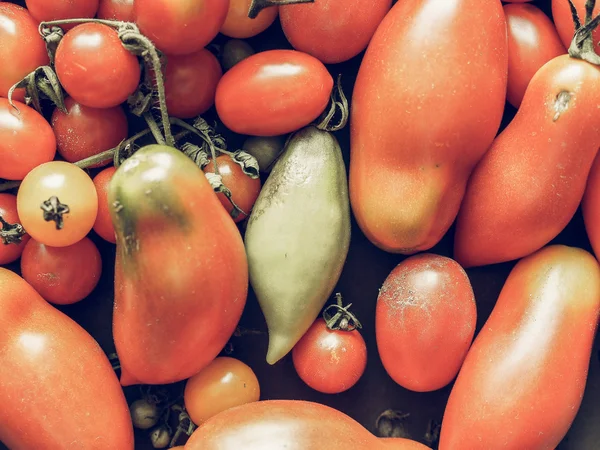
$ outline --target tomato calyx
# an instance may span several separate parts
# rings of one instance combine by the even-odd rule
[[[410,413],[406,413],[389,409],[380,414],[376,420],[375,426],[379,437],[388,438],[402,438],[409,439],[410,436],[406,429],[406,420],[410,417]]]
[[[346,331],[350,332],[362,328],[361,323],[353,313],[349,311],[349,310],[353,303],[343,306],[343,299],[340,293],[335,293],[336,303],[328,306],[323,312],[323,318],[325,321],[328,329],[334,331]]]
[[[321,130],[332,132],[339,131],[345,127],[349,118],[349,105],[341,84],[341,74],[338,76],[336,84],[332,90],[331,95],[331,100],[329,108],[324,114],[324,116],[316,126]],[[333,119],[339,114],[340,118],[337,124],[332,124]]]
[[[230,189],[226,187],[224,183],[220,174],[211,172],[207,172],[205,175],[211,186],[216,193],[220,193],[224,195],[228,200],[231,204],[233,209],[230,212],[231,217],[234,219],[238,218],[242,214],[246,216],[249,214],[244,211],[237,205],[233,199],[232,193]]]
[[[255,19],[262,10],[269,7],[305,3],[314,3],[315,0],[252,0],[248,13],[248,17],[251,19]]]
[[[55,222],[57,231],[63,229],[64,225],[64,220],[63,216],[69,213],[70,209],[68,205],[62,204],[57,196],[52,196],[47,200],[42,203],[40,207],[43,212],[43,217],[46,222],[50,222],[51,221]]]
[[[12,99],[15,89],[25,88],[25,105],[30,105],[42,115],[42,109],[40,99],[47,98],[64,113],[67,113],[64,101],[63,91],[57,76],[53,68],[49,66],[40,66],[26,76],[10,88],[8,94],[8,98],[10,105],[18,111],[18,107],[13,103]]]
[[[23,236],[27,234],[22,225],[18,223],[12,224],[8,222],[0,215],[0,224],[3,226],[0,229],[0,241],[5,245],[15,244],[17,245],[21,243]]]
[[[592,19],[593,11],[597,0],[587,0],[585,5],[586,13],[584,24],[582,25],[578,12],[572,1],[568,0],[576,30],[568,51],[570,57],[584,60],[592,64],[600,65],[600,57],[596,52],[594,46],[594,41],[591,33],[597,28],[600,23],[600,14]]]

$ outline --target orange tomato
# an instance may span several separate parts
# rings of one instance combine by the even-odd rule
[[[266,8],[261,11],[256,18],[252,19],[248,18],[248,13],[252,0],[230,0],[228,12],[224,23],[221,28],[220,32],[225,35],[234,38],[247,38],[255,36],[268,28],[275,20],[278,14],[278,7],[276,6]]]

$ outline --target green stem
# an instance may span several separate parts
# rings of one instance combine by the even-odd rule
[[[294,4],[309,3],[314,3],[315,0],[252,0],[248,13],[248,18],[255,19],[262,10],[269,7],[277,6],[281,6]]]
[[[165,139],[162,134],[154,118],[151,113],[147,112],[143,116],[154,138],[158,144],[165,145],[166,143]]]
[[[343,299],[340,293],[335,293],[336,300],[336,304],[329,305],[323,312],[323,317],[329,330],[352,331],[363,328],[361,324],[355,315],[349,311],[352,304],[349,304],[343,307]],[[335,314],[330,314],[333,309]]]
[[[572,0],[568,0],[570,7],[573,21],[576,29],[575,34],[568,50],[569,57],[584,60],[595,65],[600,65],[600,56],[596,53],[593,36],[593,31],[597,28],[600,23],[600,14],[592,19],[591,15],[597,0],[587,0],[585,7],[586,9],[586,16],[585,23],[582,27],[580,18],[576,8]]]

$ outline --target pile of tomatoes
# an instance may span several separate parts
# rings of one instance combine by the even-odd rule
[[[600,104],[599,7],[594,0],[289,0],[0,0],[0,405],[0,441],[10,449],[130,449],[137,448],[234,449],[391,449],[402,450],[555,449],[564,441],[582,403],[600,312],[600,266],[593,254],[600,252]],[[395,399],[403,392],[417,393],[414,401],[434,416],[420,436],[406,432],[406,418]],[[489,316],[473,280],[490,267],[509,275],[494,293]],[[560,235],[571,222],[579,235],[574,246],[561,245]],[[380,394],[390,409],[374,419],[371,399]],[[441,393],[442,412],[429,407],[427,393]]]

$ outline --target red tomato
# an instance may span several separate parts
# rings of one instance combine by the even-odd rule
[[[11,180],[21,180],[34,168],[53,159],[56,152],[56,140],[51,127],[45,119],[36,110],[19,102],[14,102],[19,111],[13,108],[6,99],[0,97],[0,161],[0,178]]]
[[[0,291],[2,295],[2,307],[0,311],[0,346],[2,354],[0,401],[3,406],[0,410],[0,440],[9,448],[14,450],[64,448],[132,450],[134,446],[132,425],[126,400],[109,361],[95,340],[74,321],[50,305],[27,283],[13,272],[0,268]]]
[[[95,288],[99,281],[102,269],[101,255],[93,242],[86,237],[71,246],[59,248],[55,247],[49,247],[34,240],[30,240],[26,246],[21,259],[21,270],[23,278],[48,302],[61,305],[73,304],[86,298]]]
[[[440,450],[461,448],[465,450],[494,449],[520,449],[537,450],[554,449],[566,434],[578,410],[583,396],[600,308],[600,268],[594,258],[584,250],[552,245],[520,261],[509,275],[492,313],[471,348],[458,376],[445,411],[441,433]]]
[[[226,18],[220,30],[221,33],[229,37],[242,39],[252,37],[266,30],[275,20],[278,14],[278,7],[276,6],[266,8],[260,11],[257,17],[251,20],[247,15],[253,0],[231,0]]]
[[[453,222],[459,209],[469,175],[491,144],[499,128],[505,105],[507,76],[507,30],[501,3],[497,0],[446,0],[442,1],[398,1],[382,22],[370,43],[359,71],[352,98],[351,125],[350,193],[352,208],[359,225],[370,241],[386,251],[409,254],[430,249],[442,238]],[[472,26],[483,22],[486,26]]]
[[[56,108],[52,116],[51,122],[57,142],[58,152],[66,161],[76,162],[115,147],[123,140],[127,138],[128,132],[128,121],[123,109],[119,106],[103,109],[97,109],[84,106],[69,97],[65,99],[66,114]],[[100,167],[110,163],[110,159],[92,167]]]
[[[556,28],[564,46],[568,49],[570,46],[574,36],[575,30],[575,26],[572,18],[572,14],[570,9],[569,0],[552,0],[552,14]],[[585,17],[585,8],[586,0],[572,0],[578,12],[581,21],[583,24]],[[594,48],[598,48],[600,41],[600,29],[596,28],[593,33]],[[600,13],[600,2],[597,2],[592,13],[594,17]]]
[[[405,388],[419,392],[433,391],[448,385],[456,376],[464,360],[475,333],[477,313],[474,295],[469,279],[462,267],[450,258],[431,254],[422,254],[405,259],[387,277],[379,294],[376,312],[376,332],[378,351],[384,367],[392,379]]]
[[[9,3],[3,3],[0,7],[0,47],[0,59],[3,63],[0,69],[0,97],[7,97],[10,88],[38,67],[49,63],[45,45],[38,32],[37,24],[25,8]],[[13,99],[23,101],[25,92],[22,88],[13,92]]]
[[[21,242],[17,244],[13,243],[9,244],[4,244],[0,238],[0,265],[5,265],[14,262],[21,256],[26,244],[30,238],[28,234],[21,237]],[[16,196],[4,193],[0,193],[0,217],[10,224],[15,224],[20,223],[17,211],[17,207]],[[3,226],[0,222],[0,230],[2,230]]]
[[[141,32],[145,35],[163,52],[169,55],[179,55],[196,53],[206,46],[218,33],[225,20],[230,0],[134,0],[134,15]]]
[[[134,0],[100,0],[97,16],[102,19],[114,20],[118,20],[126,22],[134,22]]]
[[[366,48],[377,28],[392,6],[392,0],[373,0],[369,2],[362,0],[319,0],[314,3],[280,6],[280,19],[283,30],[287,38],[295,49],[312,55],[325,63],[339,63],[347,60],[357,55]]]
[[[284,134],[298,130],[317,118],[327,106],[333,85],[333,79],[323,64],[315,58],[307,54],[291,50],[270,50],[253,55],[238,63],[223,76],[217,88],[216,97],[216,108],[219,116],[227,128],[241,134],[267,136]]]
[[[203,49],[194,54],[179,56],[168,56],[165,72],[165,90],[167,107],[169,115],[185,119],[192,118],[204,113],[214,104],[217,85],[222,75],[222,70],[218,60],[210,51]]]
[[[31,14],[38,22],[51,21],[63,19],[78,18],[91,18],[95,16],[98,9],[99,0],[25,0],[27,8]]]
[[[529,83],[537,71],[548,61],[566,52],[553,24],[546,14],[534,5],[528,4],[510,4],[504,6],[508,29],[508,53],[509,57],[508,74],[508,86],[507,99],[515,107],[519,107]]]
[[[93,180],[97,192],[98,200],[98,213],[93,228],[96,233],[105,240],[114,244],[116,240],[115,232],[110,213],[110,206],[108,202],[108,192],[111,179],[116,171],[116,167],[109,167],[97,174]]]
[[[590,172],[587,182],[585,193],[582,204],[583,213],[586,231],[595,254],[600,258],[600,156],[597,156]]]
[[[105,25],[94,23],[85,23],[77,26],[65,34],[56,51],[55,64],[56,72],[61,83],[65,90],[77,103],[94,108],[110,108],[118,105],[126,100],[137,88],[140,78],[140,66],[136,57],[124,48],[115,30]]]

